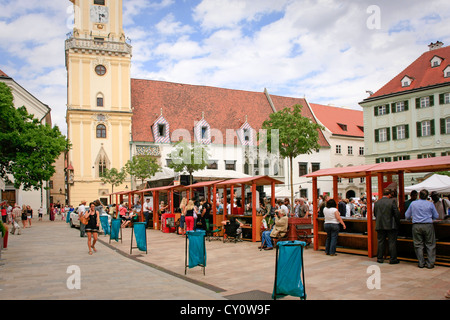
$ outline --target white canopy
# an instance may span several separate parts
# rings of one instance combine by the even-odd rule
[[[405,188],[405,193],[408,194],[412,191],[415,190],[418,192],[423,189],[428,190],[430,194],[433,190],[439,193],[450,193],[450,176],[435,174],[420,183],[406,187]]]

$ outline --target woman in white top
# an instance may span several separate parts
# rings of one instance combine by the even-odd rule
[[[337,208],[336,203],[334,199],[329,199],[326,204],[326,206],[323,211],[324,215],[324,229],[327,233],[327,237],[326,241],[325,252],[328,255],[335,256],[337,242],[339,231],[339,224],[342,224],[343,229],[346,229],[345,223],[343,221]]]

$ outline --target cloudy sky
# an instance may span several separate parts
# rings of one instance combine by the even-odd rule
[[[358,103],[368,96],[366,90],[376,91],[427,50],[427,45],[438,40],[450,46],[450,0],[400,0],[396,1],[362,0],[321,0],[315,1],[299,0],[124,0],[124,29],[133,46],[132,77],[211,86],[260,92],[267,88],[270,94],[297,97],[306,97],[309,102],[342,106],[359,109]],[[65,134],[66,80],[64,41],[72,29],[72,3],[68,0],[0,0],[0,68],[37,98],[52,108],[53,123]]]

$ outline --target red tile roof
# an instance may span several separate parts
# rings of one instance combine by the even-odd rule
[[[191,85],[151,80],[131,79],[131,101],[133,109],[132,137],[135,142],[154,142],[151,126],[161,114],[161,108],[164,117],[170,124],[170,136],[177,129],[188,129],[192,140],[194,136],[194,123],[202,119],[202,114],[212,129],[218,129],[222,134],[224,143],[226,143],[227,128],[235,133],[247,121],[254,130],[258,131],[273,111],[264,93],[227,89],[207,86]],[[288,98],[276,96],[271,96],[277,111],[285,107],[301,103],[304,107],[302,111],[303,116],[313,117],[304,99]],[[321,132],[319,144],[323,146],[329,146]],[[227,144],[240,144],[239,140],[236,136],[233,141]]]
[[[330,130],[332,134],[337,135],[341,135],[348,136],[364,138],[364,132],[360,128],[364,128],[363,111],[356,110],[310,103],[310,105],[316,117],[324,126]]]
[[[404,92],[416,89],[424,88],[435,85],[447,83],[450,84],[450,78],[445,78],[443,70],[450,65],[450,46],[449,46],[425,52],[404,70],[380,89],[368,98],[369,99],[388,95],[393,93]],[[431,60],[435,55],[443,59],[442,63],[437,67],[431,67]],[[410,86],[406,87],[402,87],[401,80],[406,76],[407,76],[413,79]]]
[[[9,76],[1,70],[0,71],[0,77],[4,77],[9,78]]]

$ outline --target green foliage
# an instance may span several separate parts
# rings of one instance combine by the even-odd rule
[[[145,179],[154,176],[157,172],[161,171],[161,168],[157,162],[156,159],[151,156],[147,155],[140,156],[135,156],[125,164],[125,171],[132,176],[136,177],[136,178],[141,180],[143,184]]]
[[[307,118],[301,115],[302,105],[295,105],[291,108],[284,108],[283,110],[270,114],[269,119],[263,122],[262,128],[267,130],[267,138],[259,142],[267,145],[267,150],[278,150],[282,158],[294,158],[302,154],[309,154],[321,147],[318,142],[319,134],[318,130],[322,130],[323,127]],[[272,135],[278,134],[278,139]],[[277,145],[272,145],[274,140]]]
[[[120,185],[125,181],[127,174],[122,167],[120,171],[115,168],[111,168],[113,169],[105,169],[101,177],[101,181],[106,184],[111,184],[112,188],[112,194],[114,191],[114,187]]]
[[[190,182],[192,185],[192,172],[205,169],[208,165],[208,158],[209,160],[208,150],[206,146],[196,143],[192,144],[180,141],[182,142],[177,142],[168,157],[172,160],[168,166],[176,172],[188,172],[190,176]]]
[[[289,158],[290,166],[291,204],[293,204],[293,179],[292,175],[293,169],[293,159],[302,154],[309,154],[321,147],[318,142],[319,136],[319,131],[324,129],[322,126],[301,115],[302,105],[295,105],[291,108],[287,107],[280,111],[270,114],[269,119],[263,122],[262,129],[266,129],[266,135],[263,137],[258,134],[258,139],[261,147],[266,147],[268,152],[278,151],[282,158]]]
[[[14,187],[26,190],[42,188],[44,181],[49,181],[55,172],[53,164],[62,152],[70,149],[70,144],[57,126],[53,127],[47,124],[42,124],[36,119],[28,113],[25,107],[15,108],[13,104],[13,97],[11,91],[6,84],[0,82],[0,126],[0,176],[8,182],[7,174],[14,176]]]

